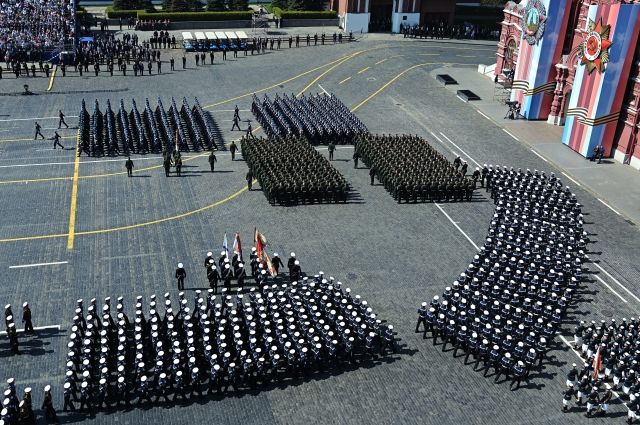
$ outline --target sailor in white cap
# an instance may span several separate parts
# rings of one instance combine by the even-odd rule
[[[53,422],[54,423],[58,423],[57,415],[53,404],[51,392],[51,386],[47,384],[44,388],[44,399],[41,407],[45,412],[45,418],[49,423]]]
[[[207,255],[204,261],[204,267],[206,268],[210,267],[210,260],[215,260],[211,251],[207,252]]]
[[[291,270],[293,267],[296,260],[296,254],[293,252],[290,253],[290,258],[288,259],[287,266],[289,270],[290,275],[291,274]]]
[[[32,316],[30,308],[27,302],[23,302],[23,314],[22,321],[24,324],[25,333],[35,333],[32,322]]]
[[[177,268],[175,272],[175,278],[177,279],[178,289],[179,290],[184,290],[184,281],[186,277],[186,272],[184,268],[183,263],[178,263]]]
[[[71,387],[72,384],[69,382],[65,382],[63,388],[64,388],[63,393],[64,403],[63,408],[63,412],[69,411],[75,411],[75,407],[72,401],[72,399],[76,397],[75,396],[74,392]]]

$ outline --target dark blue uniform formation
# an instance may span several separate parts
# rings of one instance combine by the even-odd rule
[[[625,317],[621,320],[613,319],[608,323],[603,320],[598,323],[593,321],[587,325],[584,321],[576,326],[574,337],[575,349],[580,352],[585,365],[579,371],[575,365],[567,375],[567,390],[572,388],[578,404],[586,403],[588,416],[600,411],[606,414],[611,396],[608,391],[608,387],[618,392],[619,397],[625,401],[628,409],[628,424],[640,417],[640,367],[638,363],[640,352],[639,344],[640,326],[640,320],[632,317],[628,321]],[[601,366],[598,370],[594,370],[594,360],[599,350]],[[567,400],[572,401],[570,396]]]
[[[266,94],[262,102],[254,95],[252,106],[252,112],[268,137],[281,136],[302,136],[314,144],[327,144],[331,142],[335,144],[350,144],[356,136],[368,133],[366,126],[334,95],[323,96],[317,95],[312,96],[288,97],[286,94],[282,96],[276,95],[273,102]]]
[[[132,111],[127,111],[124,105],[124,101],[120,100],[117,113],[114,112],[108,99],[105,113],[101,112],[97,99],[92,114],[87,113],[84,101],[79,115],[79,129],[78,156],[85,152],[88,156],[123,155],[168,152],[174,151],[177,142],[180,151],[198,151],[222,148],[222,141],[218,138],[215,124],[212,118],[201,106],[197,98],[192,108],[184,97],[180,108],[173,97],[168,112],[163,105],[161,99],[158,99],[158,106],[153,110],[150,105],[149,100],[145,98],[145,108],[141,114],[134,99],[132,102]]]
[[[271,204],[286,205],[296,203],[346,202],[349,190],[348,184],[343,176],[330,163],[326,158],[312,147],[306,139],[290,136],[283,138],[277,137],[265,139],[245,138],[241,140],[242,154],[246,161],[251,173],[259,182],[265,195]]]
[[[377,177],[387,190],[399,202],[427,202],[458,201],[471,200],[474,188],[474,182],[465,177],[466,167],[460,170],[443,155],[436,150],[425,140],[417,136],[407,135],[369,135],[358,136],[355,145],[354,160],[361,158],[364,164],[370,167],[371,180],[373,185],[373,178]]]
[[[487,178],[496,207],[485,242],[468,267],[440,297],[435,296],[430,305],[423,303],[419,310],[416,331],[423,327],[424,337],[431,332],[434,345],[440,339],[444,350],[450,343],[454,348],[454,357],[459,349],[466,353],[465,362],[472,355],[475,359],[475,368],[483,361],[485,373],[494,368],[496,381],[502,376],[513,377],[512,385],[527,377],[530,370],[540,365],[556,334],[581,280],[583,261],[586,257],[587,234],[583,227],[583,217],[575,196],[552,174],[549,178],[543,173],[495,167],[488,173]]]
[[[124,312],[124,298],[118,298],[116,308],[112,310],[110,297],[101,308],[93,298],[86,310],[83,300],[78,300],[68,349],[66,378],[64,386],[65,411],[79,409],[90,414],[106,406],[119,408],[133,404],[166,402],[202,396],[204,392],[212,393],[263,387],[272,382],[295,380],[301,375],[312,376],[319,371],[340,370],[345,364],[387,355],[397,349],[392,325],[382,324],[366,302],[331,277],[327,278],[321,273],[311,278],[304,277],[297,282],[285,283],[280,278],[274,281],[262,279],[259,289],[253,288],[246,294],[234,293],[225,288],[218,297],[212,289],[205,293],[196,290],[192,306],[181,291],[177,302],[167,293],[162,297],[151,296],[147,310],[143,309],[143,297],[137,297],[134,316],[130,319]]]

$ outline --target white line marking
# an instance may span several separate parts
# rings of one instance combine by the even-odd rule
[[[534,150],[532,149],[530,149],[532,152],[546,163],[548,162],[548,160]]]
[[[468,58],[474,58],[477,56],[471,55],[456,55],[457,57]]]
[[[479,163],[475,160],[450,139],[444,134],[444,133],[440,132],[439,133],[454,146],[468,158],[473,162],[479,167],[481,167],[480,163]]]
[[[9,266],[10,269],[28,268],[32,267],[36,267],[54,265],[68,264],[68,261],[59,261],[55,262],[41,263],[27,264],[21,265]]]
[[[625,303],[628,303],[628,301],[615,291],[611,286],[606,283],[603,279],[596,275],[594,275],[596,278],[597,279],[602,283],[612,292]]]
[[[60,119],[58,118],[60,117],[57,116],[53,117],[41,117],[25,118],[5,119],[0,120],[0,122],[4,122],[23,121],[42,120],[53,119]],[[72,115],[65,115],[65,118],[78,118],[78,116]]]
[[[602,199],[598,198],[597,198],[599,202],[600,202],[604,205],[610,209],[615,213],[620,216],[621,214],[616,210],[604,201]]]
[[[574,179],[564,172],[561,172],[561,173],[576,185],[579,186],[581,186],[580,183],[579,183]]]
[[[502,129],[503,133],[504,132],[514,139],[514,140],[519,141],[519,139],[514,135],[507,130],[503,128]]]
[[[622,284],[607,271],[597,263],[591,263],[593,264],[601,271],[607,275],[611,280],[623,289],[631,296],[637,301],[640,303],[640,298],[630,291],[627,287]]]
[[[222,110],[209,110],[209,112],[235,112],[235,109],[224,109]],[[239,112],[250,112],[250,110],[240,109],[239,108]]]
[[[493,120],[485,114],[479,110],[477,110],[478,113],[487,119],[491,121]]]
[[[319,83],[318,86],[325,94],[330,96],[330,93],[325,90]]]
[[[351,76],[348,77],[338,83],[340,85],[351,79]]]
[[[104,257],[101,259],[102,261],[115,260],[124,259],[145,257],[158,255],[158,253],[146,253],[144,254],[128,255],[118,256]]]
[[[442,144],[446,146],[445,144],[436,134],[429,130],[429,131],[432,135],[437,140]]]
[[[33,327],[34,331],[41,330],[47,330],[52,329],[59,330],[61,329],[61,325],[48,325],[50,326]],[[7,333],[6,331],[1,331],[0,334],[4,336],[8,334]],[[16,329],[16,332],[24,332],[24,329]]]
[[[437,208],[445,215],[448,219],[463,235],[475,248],[475,249],[479,251],[479,248],[473,241],[460,227],[456,222],[451,219],[451,218],[444,210],[440,205],[436,203]]]

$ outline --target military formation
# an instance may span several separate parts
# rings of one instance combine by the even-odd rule
[[[640,320],[632,317],[629,319],[592,321],[588,324],[582,321],[576,326],[574,334],[574,349],[581,354],[584,363],[579,366],[575,363],[567,374],[566,387],[563,397],[563,411],[569,411],[574,403],[586,407],[585,416],[592,416],[598,413],[606,414],[613,398],[619,398],[626,403],[628,424],[640,418],[640,367],[638,363],[640,352]]]
[[[216,132],[216,126],[211,115],[202,108],[196,97],[193,108],[184,97],[181,106],[172,98],[170,106],[167,111],[159,97],[156,109],[151,108],[149,100],[145,99],[144,109],[141,114],[134,99],[132,102],[132,109],[127,112],[123,100],[120,100],[118,109],[115,114],[108,99],[106,103],[106,112],[101,112],[98,101],[95,101],[93,111],[90,115],[83,100],[79,118],[79,130],[78,155],[99,156],[108,156],[168,152],[175,150],[186,151],[216,150],[223,145]]]
[[[581,207],[575,196],[552,174],[509,169],[496,166],[487,176],[487,185],[494,190],[496,207],[485,242],[466,269],[441,296],[435,296],[430,303],[424,302],[418,311],[417,332],[422,331],[425,338],[430,334],[434,345],[440,340],[443,351],[448,347],[453,347],[454,358],[459,351],[465,355],[465,363],[472,356],[475,371],[480,366],[486,376],[492,369],[495,381],[511,379],[511,386],[516,389],[532,370],[539,368],[565,316],[567,308],[575,302],[574,296],[580,285],[589,237],[584,228]]]
[[[314,149],[306,139],[292,136],[286,137],[264,138],[245,137],[241,141],[241,149],[250,171],[246,178],[250,186],[253,179],[258,180],[266,197],[272,205],[286,205],[294,203],[301,203],[346,202],[349,191],[349,185],[345,179],[330,163],[324,156]]]
[[[368,134],[356,138],[353,160],[356,167],[359,159],[370,168],[371,183],[377,178],[398,203],[405,202],[447,202],[471,200],[475,186],[474,182],[465,177],[465,172],[450,161],[436,150],[425,140],[417,136],[407,135],[376,135]]]
[[[351,144],[356,136],[369,133],[366,127],[335,95],[322,95],[304,96],[304,94],[299,97],[276,94],[273,102],[266,94],[261,102],[254,93],[251,110],[268,137],[281,137],[290,136],[303,137],[313,144],[327,144],[331,142],[335,144]]]
[[[68,345],[66,376],[64,386],[64,411],[79,411],[91,415],[102,409],[168,403],[201,398],[206,394],[264,388],[273,383],[295,381],[301,376],[312,377],[317,373],[339,371],[347,364],[354,364],[391,353],[397,350],[393,326],[381,323],[365,300],[322,272],[310,278],[300,271],[298,259],[294,261],[287,280],[284,275],[264,278],[245,294],[224,288],[218,297],[212,288],[206,292],[196,291],[192,305],[182,291],[174,301],[167,292],[163,297],[150,296],[147,309],[143,307],[145,300],[139,295],[135,301],[135,312],[131,317],[126,314],[123,297],[118,297],[114,311],[110,297],[100,306],[94,298],[86,306],[83,300],[78,300]]]

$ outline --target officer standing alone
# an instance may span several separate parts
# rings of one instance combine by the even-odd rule
[[[177,278],[178,290],[184,290],[184,281],[186,277],[186,272],[183,266],[183,263],[178,263],[177,270],[176,268],[175,275],[176,280]]]
[[[133,162],[130,157],[128,157],[126,162],[125,165],[127,172],[128,177],[132,177],[132,171],[134,166]]]

